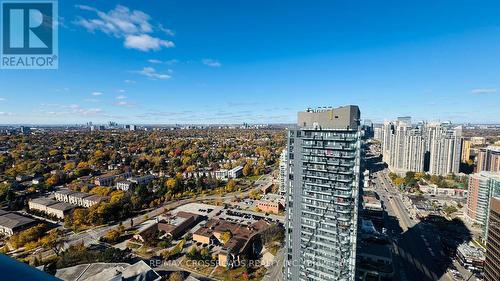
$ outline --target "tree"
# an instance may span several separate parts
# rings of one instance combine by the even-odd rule
[[[46,181],[47,185],[52,186],[54,186],[58,184],[60,180],[60,178],[58,174],[53,174],[55,175],[51,175]]]
[[[221,238],[220,239],[223,244],[226,244],[232,237],[232,235],[230,231],[226,231],[221,234]]]
[[[59,256],[61,252],[62,252],[64,248],[65,238],[63,237],[58,229],[55,229],[51,231],[47,235],[40,239],[40,243],[42,247],[52,249],[56,255],[57,256]]]
[[[64,169],[66,171],[72,170],[75,169],[76,165],[75,166],[75,162],[69,162],[65,164]]]
[[[252,168],[250,164],[247,163],[243,168],[243,171],[242,172],[245,177],[249,176],[252,172]]]
[[[22,247],[29,243],[33,242],[37,242],[45,233],[46,229],[44,225],[43,224],[39,224],[10,237],[9,242],[15,249]],[[32,243],[30,248],[34,248],[38,245]]]
[[[416,180],[420,180],[425,177],[425,173],[421,172],[419,172],[415,174],[415,178]]]
[[[78,208],[79,209],[75,209],[73,213],[73,219],[72,221],[74,226],[77,227],[88,224],[87,223],[87,220],[88,212],[86,209]]]
[[[405,182],[405,180],[404,179],[400,177],[396,177],[393,181],[396,186],[400,186],[404,184]]]
[[[173,191],[177,186],[177,180],[174,178],[170,178],[166,181],[166,185],[168,189]]]
[[[114,229],[110,229],[103,237],[103,241],[107,242],[108,243],[112,243],[117,242],[117,241],[121,235],[119,231]]]
[[[178,271],[171,273],[168,280],[171,281],[183,281],[184,279],[184,277],[182,273]]]
[[[230,179],[226,185],[225,189],[228,193],[229,192],[235,191],[234,190],[236,186],[236,182],[232,179]]]

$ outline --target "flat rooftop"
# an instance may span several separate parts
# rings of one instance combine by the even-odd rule
[[[75,193],[75,192],[69,189],[61,189],[55,192],[56,193],[66,195],[68,195],[74,193]]]
[[[25,225],[30,224],[35,222],[36,221],[32,219],[24,216],[19,215],[15,213],[6,213],[8,214],[1,215],[0,218],[0,225],[7,228],[13,229],[17,227],[21,227]]]
[[[63,211],[68,211],[75,208],[75,206],[64,202],[60,202],[49,206],[49,208],[58,210]]]
[[[58,202],[54,200],[49,198],[34,198],[36,199],[31,199],[30,202],[41,205],[45,206],[49,206],[57,203]]]

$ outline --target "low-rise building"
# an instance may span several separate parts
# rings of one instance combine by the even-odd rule
[[[4,215],[0,215],[0,234],[7,236],[11,236],[19,232],[29,228],[37,224],[37,221],[34,220],[25,216],[20,215],[15,213],[5,212],[4,211]]]
[[[202,216],[195,214],[181,211],[176,214],[168,216],[162,221],[158,222],[158,227],[159,231],[165,232],[165,235],[173,239],[177,239],[183,235],[191,228],[199,222],[202,218]]]
[[[280,203],[276,201],[264,200],[258,200],[256,203],[256,207],[261,211],[267,213],[271,213],[278,214],[283,208],[283,207]]]
[[[136,239],[143,242],[150,238],[148,237],[155,236],[159,232],[163,232],[163,236],[164,235],[172,239],[176,239],[180,237],[185,234],[188,230],[194,226],[204,217],[196,214],[181,211],[174,215],[170,214],[166,216],[162,216],[155,221],[152,220],[143,224],[139,229],[137,233],[134,237]]]
[[[62,220],[76,208],[72,205],[68,203],[63,202],[59,202],[52,205],[48,206],[46,212],[47,214],[55,217]]]
[[[134,185],[135,184],[127,180],[123,180],[116,183],[116,188],[120,190],[127,191],[133,188]]]
[[[126,263],[102,263],[82,264],[66,268],[58,269],[55,275],[58,279],[65,280],[92,281],[98,280],[107,281],[130,280],[153,281],[157,281],[162,280],[161,276],[142,260],[131,265]]]
[[[69,203],[69,196],[74,193],[75,193],[74,191],[67,189],[60,189],[54,193],[54,196],[57,201]]]
[[[438,188],[438,187],[434,185],[435,186],[420,186],[419,189],[424,193],[434,195],[443,195],[453,197],[462,198],[466,198],[468,194],[468,190],[464,189],[452,188]]]
[[[144,223],[140,226],[137,232],[138,233],[133,236],[133,238],[139,241],[143,242],[147,241],[150,237],[155,236],[158,231],[158,224],[156,221],[152,220]]]
[[[228,178],[228,170],[226,169],[220,169],[222,170],[215,171],[215,178],[221,180],[227,180]]]
[[[75,192],[69,195],[68,194],[69,203],[75,205],[79,206],[83,206],[83,200],[86,196],[87,197],[91,195],[89,193]]]
[[[95,195],[91,195],[89,196],[83,197],[81,201],[82,202],[80,206],[87,208],[89,208],[99,203],[104,202],[109,200],[109,197],[105,196]]]
[[[57,201],[47,198],[37,198],[29,200],[28,204],[28,208],[31,210],[39,211],[40,212],[47,213],[47,207],[51,205],[53,205],[57,203]]]
[[[228,267],[233,267],[241,262],[241,258],[244,256],[250,256],[254,255],[253,251],[258,248],[257,246],[260,242],[260,235],[266,231],[272,228],[273,225],[264,220],[260,220],[248,225],[243,225],[241,224],[218,219],[211,219],[202,227],[193,234],[193,241],[205,244],[215,244],[222,245],[221,249],[218,255],[218,262],[219,266]]]
[[[94,180],[95,185],[102,186],[109,186],[113,185],[115,179],[120,178],[128,179],[133,175],[129,172],[125,172],[123,173],[110,173],[99,176]]]
[[[152,175],[146,175],[144,176],[134,177],[127,179],[131,182],[137,185],[146,185],[153,181],[155,177]]]
[[[368,281],[369,280],[393,280],[394,274],[394,266],[390,248],[387,243],[380,243],[365,241],[361,241],[359,245],[358,244],[356,263],[356,273],[357,277],[356,280]]]
[[[474,271],[482,271],[484,267],[485,257],[485,250],[472,246],[467,243],[463,243],[458,246],[457,251],[457,259],[462,266],[469,270]]]
[[[109,200],[109,197],[105,196],[101,196],[93,194],[81,192],[76,192],[66,189],[62,189],[55,192],[54,197],[57,201],[62,202],[68,203],[72,205],[89,208],[98,203]]]
[[[377,193],[370,189],[364,189],[362,198],[363,200],[362,205],[363,203],[363,208],[361,212],[362,217],[373,222],[373,223],[379,230],[383,227],[385,218],[385,213],[384,206]]]
[[[228,177],[234,179],[241,177],[243,174],[243,168],[242,166],[238,166],[228,171]]]

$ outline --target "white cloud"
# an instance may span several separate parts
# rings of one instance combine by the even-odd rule
[[[118,89],[117,92],[120,93],[124,93],[127,91],[123,89]]]
[[[119,100],[126,99],[127,99],[127,97],[123,95],[120,95],[115,98]]]
[[[169,48],[174,47],[174,43],[172,41],[164,40],[151,36],[147,34],[142,34],[140,35],[127,35],[125,39],[124,46],[130,49],[137,49],[143,51],[148,51],[152,50],[156,51],[159,50],[163,47]]]
[[[498,90],[495,88],[479,88],[475,89],[472,89],[471,92],[473,94],[492,94],[497,92]]]
[[[159,29],[167,35],[170,36],[175,36],[175,32],[172,30],[168,28],[162,27],[164,26],[160,24],[158,27]]]
[[[57,112],[57,115],[65,115],[69,114],[85,116],[90,116],[99,115],[105,112],[102,109],[98,108],[84,108],[77,104],[71,104],[69,105],[62,105],[61,107],[63,110]]]
[[[149,59],[148,62],[154,64],[162,64],[173,65],[179,62],[177,61],[179,60],[173,59],[164,61],[156,59]]]
[[[170,75],[166,74],[158,73],[154,68],[150,67],[145,67],[140,71],[137,72],[140,74],[146,76],[153,79],[166,80],[170,79],[171,77]]]
[[[123,81],[128,84],[134,84],[137,82],[133,80],[127,80],[129,79]]]
[[[107,13],[86,5],[76,5],[77,9],[93,12],[98,16],[95,18],[89,18],[79,17],[74,22],[75,24],[83,27],[89,32],[93,33],[96,31],[100,31],[111,36],[118,38],[124,38],[124,46],[127,48],[136,49],[142,51],[159,50],[164,47],[169,48],[174,46],[174,42],[149,35],[153,33],[153,26],[150,22],[152,18],[147,14],[138,10],[131,10],[126,6],[118,5]],[[163,31],[162,25],[159,29]]]
[[[92,92],[91,95],[94,96],[100,96],[104,94],[101,92],[99,92],[95,91],[97,92]]]
[[[122,107],[134,107],[135,105],[135,104],[122,100],[120,101],[116,103],[115,102],[115,106]]]
[[[221,64],[218,60],[210,59],[203,59],[202,62],[204,64],[211,67],[220,67],[221,65]]]
[[[177,61],[179,60],[173,59],[169,60],[168,60],[164,62],[165,64],[169,65],[173,65],[179,62]]]

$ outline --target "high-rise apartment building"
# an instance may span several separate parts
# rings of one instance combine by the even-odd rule
[[[381,127],[378,127],[374,128],[374,139],[379,141],[382,142],[383,140],[382,138],[383,134],[383,130],[382,132],[383,128]]]
[[[500,173],[484,172],[480,172],[469,176],[467,204],[466,216],[470,221],[479,225],[483,228],[483,236],[486,240],[487,233],[486,229],[487,223],[487,218],[489,213],[490,199],[493,197],[500,197]]]
[[[489,216],[488,225],[487,229],[488,233],[486,244],[486,252],[484,268],[484,281],[498,281],[500,274],[500,197],[496,197],[491,199]]]
[[[462,144],[462,148],[461,161],[464,163],[466,163],[470,158],[471,145],[471,141],[469,140],[463,140]]]
[[[441,123],[443,124],[439,124],[428,126],[429,146],[430,156],[429,173],[435,175],[442,175],[455,174],[459,172],[462,147],[462,127],[453,128],[450,124]]]
[[[345,107],[313,110],[298,113],[298,127],[288,130],[288,160],[287,170],[289,183],[287,187],[286,245],[285,280],[315,280],[319,281],[342,280],[349,281],[355,279],[356,246],[358,215],[358,202],[360,183],[361,133],[359,128],[360,112],[358,106],[343,106]]]
[[[287,149],[284,149],[281,154],[280,156],[279,163],[279,190],[280,194],[284,194],[286,193],[287,173],[287,156],[288,154]]]
[[[500,172],[500,146],[487,146],[489,147],[479,149],[477,156],[477,166],[476,171],[479,172],[483,171]]]
[[[382,131],[384,135],[381,137],[385,140],[383,143],[383,156],[391,171],[401,174],[403,174],[408,171],[423,172],[424,170],[424,159],[426,146],[422,128],[419,126],[412,126],[410,117],[401,117],[395,122],[386,122]]]
[[[459,172],[462,149],[461,127],[454,128],[448,123],[432,124],[420,123],[412,126],[411,117],[399,117],[397,121],[386,121],[381,129],[382,151],[384,161],[387,163],[391,171],[402,175],[408,171],[421,172],[427,171],[425,167],[427,162],[429,166],[428,173],[436,175],[446,175]],[[426,163],[426,155],[430,154],[430,158]]]

